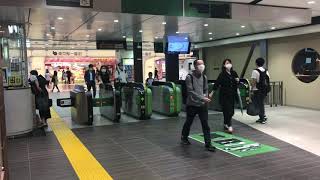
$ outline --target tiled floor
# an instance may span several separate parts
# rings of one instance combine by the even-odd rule
[[[180,132],[184,121],[184,117],[167,119],[142,121],[135,123],[113,124],[114,125],[74,129],[73,131],[114,179],[133,180],[175,179],[242,180],[255,180],[264,179],[287,180],[316,180],[320,179],[320,157],[298,148],[252,128],[239,122],[233,122],[237,135],[265,144],[280,148],[280,151],[261,155],[243,158],[238,158],[220,151],[213,153],[205,151],[203,145],[193,141],[191,146],[184,147],[179,144]],[[11,180],[57,179],[62,180],[77,179],[77,177],[53,134],[49,132],[47,136],[13,140],[9,141],[9,155]],[[220,130],[221,126],[221,115],[210,115],[209,121],[212,131]],[[201,132],[201,126],[199,121],[195,121],[191,131],[195,133]]]
[[[247,124],[252,127],[270,135],[278,138],[284,141],[294,145],[320,156],[320,135],[319,131],[320,127],[320,111],[299,108],[282,106],[273,108],[267,107],[266,109],[266,113],[268,117],[268,123],[264,125],[259,124],[255,123],[256,117],[251,117],[245,114],[243,115],[238,111],[234,117],[236,119],[243,123]]]

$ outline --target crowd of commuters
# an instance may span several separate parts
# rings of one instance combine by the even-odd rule
[[[183,126],[181,137],[181,143],[184,145],[190,145],[188,138],[191,126],[196,115],[198,115],[201,123],[204,136],[205,148],[209,151],[215,151],[215,147],[211,145],[211,140],[210,129],[208,121],[208,105],[212,100],[214,91],[220,90],[219,101],[222,108],[224,119],[223,127],[224,131],[231,134],[234,130],[232,124],[232,118],[234,114],[235,104],[239,97],[239,86],[240,80],[238,74],[233,68],[231,59],[225,59],[222,64],[221,71],[213,87],[213,91],[209,93],[208,84],[208,80],[204,72],[205,70],[205,66],[203,60],[195,60],[193,64],[195,70],[191,73],[187,75],[185,80],[187,93],[186,102],[186,120]],[[53,75],[50,74],[48,70],[46,70],[45,77],[39,75],[37,71],[33,70],[30,73],[30,77],[29,81],[35,98],[36,106],[39,111],[40,118],[38,123],[42,126],[46,126],[46,120],[50,118],[49,97],[47,89],[51,81],[53,85],[52,93],[56,87],[59,93],[60,91],[58,85],[59,80],[57,71],[54,71]],[[267,123],[267,118],[265,114],[264,102],[267,95],[270,90],[269,84],[270,74],[264,67],[265,61],[262,57],[261,58],[256,59],[256,69],[252,70],[251,81],[252,88],[250,96],[252,101],[254,101],[258,112],[259,118],[256,122],[263,124]],[[110,79],[112,73],[108,66],[102,65],[99,69],[90,64],[84,74],[84,78],[87,89],[89,91],[93,90],[93,97],[96,97],[96,81],[106,84],[111,83]],[[128,76],[124,68],[122,63],[118,63],[116,67],[115,76],[115,86],[128,82]],[[146,81],[146,86],[152,86],[152,83],[158,78],[158,72],[156,68],[154,76],[152,72],[149,72]],[[66,72],[62,71],[62,80],[71,83],[72,73],[68,68]]]

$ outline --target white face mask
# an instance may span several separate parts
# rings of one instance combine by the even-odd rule
[[[104,73],[108,71],[106,69],[102,69],[102,70],[100,71]]]
[[[201,64],[203,65],[199,65],[197,66],[199,71],[202,73],[203,73],[205,69],[205,65]]]
[[[232,64],[226,64],[225,67],[226,68],[229,70],[232,68]]]

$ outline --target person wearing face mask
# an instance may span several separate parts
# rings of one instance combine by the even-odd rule
[[[203,135],[204,133],[205,148],[209,151],[215,152],[215,147],[211,145],[210,128],[208,124],[208,104],[211,100],[208,94],[208,85],[207,78],[204,74],[205,66],[203,60],[195,60],[193,64],[194,64],[195,69],[192,74],[187,75],[185,82],[187,89],[187,100],[186,104],[187,104],[186,110],[187,114],[186,120],[183,127],[181,138],[181,144],[186,145],[190,145],[188,138],[190,131],[191,126],[193,122],[195,116],[198,115],[202,125]]]
[[[107,67],[108,66],[102,65],[100,69],[99,74],[100,81],[104,84],[109,84],[110,82],[110,77]]]
[[[216,89],[220,88],[220,94],[219,98],[220,104],[222,108],[224,117],[224,130],[228,133],[233,133],[232,122],[232,118],[234,114],[234,106],[237,96],[237,90],[239,81],[239,77],[237,73],[233,70],[232,65],[232,61],[229,59],[225,59],[223,62],[222,67],[222,71],[219,75],[217,80],[214,84],[213,90],[218,90]]]
[[[87,86],[88,91],[91,91],[91,87],[93,90],[93,97],[97,96],[96,95],[96,83],[95,81],[96,77],[96,73],[94,69],[93,70],[93,66],[91,63],[89,66],[89,69],[86,71],[84,76],[85,82]]]

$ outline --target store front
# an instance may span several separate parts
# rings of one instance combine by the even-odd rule
[[[40,74],[44,74],[46,70],[49,70],[50,74],[53,74],[53,71],[57,71],[58,73],[59,82],[67,83],[66,78],[63,74],[69,70],[72,74],[71,81],[72,84],[84,84],[84,74],[90,64],[93,64],[96,70],[99,70],[102,65],[106,65],[108,68],[111,75],[111,80],[115,79],[114,78],[114,74],[117,62],[115,55],[115,51],[111,50],[95,50],[81,51],[83,50],[75,51],[77,50],[72,51],[44,50],[29,50],[28,53],[29,64],[29,68],[37,70]]]

